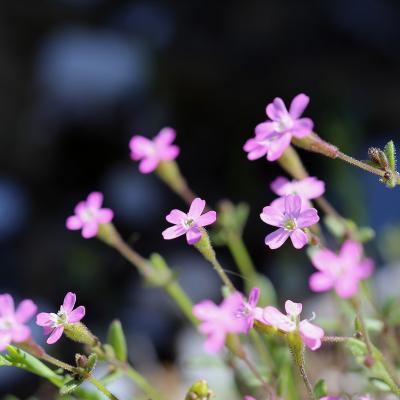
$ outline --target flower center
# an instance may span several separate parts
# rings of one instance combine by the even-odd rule
[[[185,228],[189,229],[193,225],[194,221],[192,218],[188,218],[184,220],[183,223],[185,227]]]
[[[14,324],[15,324],[13,319],[9,317],[5,317],[0,319],[0,330],[8,330],[13,328]]]
[[[95,209],[91,207],[88,207],[82,212],[81,217],[84,222],[88,222],[92,220],[95,216]]]
[[[53,313],[51,313],[51,315],[50,319],[51,319],[53,323],[53,327],[57,327],[66,324],[68,321],[68,315],[63,306],[61,306],[60,309],[57,314]]]
[[[284,228],[287,230],[291,231],[295,230],[297,226],[296,221],[294,218],[289,218],[285,221],[284,226]]]
[[[294,123],[293,120],[289,114],[286,114],[281,117],[280,121],[276,123],[277,127],[277,130],[282,133],[292,128]]]

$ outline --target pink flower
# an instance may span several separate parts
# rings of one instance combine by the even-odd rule
[[[250,396],[246,396],[242,399],[245,400],[256,400],[254,397]]]
[[[296,249],[300,249],[308,243],[308,238],[306,234],[302,229],[312,225],[319,221],[317,210],[314,208],[302,208],[302,200],[300,196],[296,195],[289,195],[284,197],[283,201],[273,203],[269,206],[265,207],[260,215],[261,220],[267,224],[280,228],[265,237],[265,244],[272,249],[277,249],[290,237],[293,245]]]
[[[14,302],[12,296],[8,294],[2,294],[0,297],[0,351],[3,351],[6,347],[12,343],[18,343],[23,342],[29,338],[31,333],[30,328],[24,324],[36,313],[37,307],[30,299],[23,300],[15,311]]]
[[[303,207],[310,207],[311,205],[309,201],[318,197],[322,196],[325,191],[325,183],[315,177],[308,177],[304,179],[300,180],[294,180],[290,181],[284,177],[277,177],[271,184],[271,190],[279,196],[293,195],[297,195],[301,197]]]
[[[275,98],[273,102],[267,105],[266,110],[267,115],[270,119],[256,126],[255,131],[255,137],[248,140],[244,145],[244,149],[248,154],[248,160],[254,160],[267,155],[267,160],[274,161],[280,158],[283,153],[290,144],[292,137],[303,138],[312,132],[313,126],[312,120],[308,118],[299,118],[309,103],[309,97],[304,94],[298,94],[292,101],[288,112],[282,98]]]
[[[317,252],[312,258],[312,262],[314,266],[320,272],[315,272],[310,276],[309,283],[311,290],[318,292],[322,292],[334,289],[339,296],[343,298],[349,298],[356,294],[358,290],[359,282],[363,279],[368,278],[372,273],[374,269],[374,265],[372,260],[368,258],[363,258],[363,249],[361,244],[351,240],[347,240],[343,244],[338,255],[328,249],[323,249]]]
[[[80,306],[75,309],[74,308],[76,300],[76,294],[68,292],[65,297],[62,305],[57,313],[39,313],[36,318],[36,324],[45,328],[45,335],[50,334],[47,340],[47,344],[53,344],[59,340],[64,330],[65,325],[79,322],[85,315],[85,306]]]
[[[242,333],[246,332],[248,325],[247,320],[238,316],[238,311],[242,309],[243,305],[243,297],[238,291],[227,296],[219,306],[210,300],[205,300],[197,304],[193,308],[193,314],[202,322],[199,327],[199,331],[203,334],[207,335],[207,338],[204,347],[207,352],[211,353],[215,353],[223,348],[225,341],[226,335],[230,333]]]
[[[266,322],[280,330],[288,333],[296,331],[298,329],[304,344],[312,350],[318,349],[321,345],[321,340],[324,335],[323,329],[311,323],[306,319],[299,322],[299,317],[302,310],[302,303],[295,303],[289,300],[287,300],[285,304],[285,309],[288,315],[285,315],[275,308],[276,307],[269,306],[264,309],[263,317]]]
[[[155,170],[160,162],[161,161],[174,160],[178,155],[180,151],[179,147],[171,144],[176,138],[176,133],[174,129],[165,126],[152,140],[142,136],[133,136],[129,144],[131,152],[131,158],[136,161],[141,160],[139,166],[140,172],[146,174]]]
[[[85,239],[96,237],[100,224],[105,224],[111,222],[113,218],[113,210],[106,208],[101,208],[103,201],[103,194],[99,192],[91,192],[88,196],[86,201],[80,201],[74,209],[75,215],[68,217],[66,221],[66,227],[70,230],[78,230],[82,229],[82,235]]]
[[[237,317],[245,319],[246,323],[246,332],[248,333],[253,326],[255,320],[259,320],[260,322],[265,323],[263,319],[263,309],[260,307],[256,307],[260,296],[260,288],[254,288],[249,292],[249,297],[247,301],[242,301],[242,305],[237,313]]]
[[[186,234],[187,244],[192,245],[200,241],[201,237],[201,233],[200,228],[211,224],[216,221],[216,211],[209,211],[202,215],[204,209],[206,204],[205,200],[196,197],[192,202],[188,213],[186,214],[180,210],[174,209],[166,216],[166,220],[175,225],[169,228],[168,228],[162,232],[164,239],[168,240],[173,239]]]

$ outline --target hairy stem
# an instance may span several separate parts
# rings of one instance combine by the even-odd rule
[[[109,391],[102,383],[92,376],[91,376],[86,379],[92,384],[102,393],[108,398],[111,400],[118,400],[118,398]]]

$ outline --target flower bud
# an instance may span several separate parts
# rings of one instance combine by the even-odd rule
[[[92,334],[86,326],[83,323],[79,322],[78,323],[66,324],[64,328],[64,332],[67,337],[73,341],[80,343],[85,344],[91,347],[96,347],[99,343],[98,338]]]

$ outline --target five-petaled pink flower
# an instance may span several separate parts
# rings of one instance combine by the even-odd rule
[[[88,195],[86,200],[78,203],[74,210],[75,215],[68,217],[66,221],[66,227],[70,230],[78,230],[82,229],[82,235],[85,239],[96,237],[100,224],[105,224],[111,222],[113,218],[113,210],[106,208],[101,208],[103,203],[103,194],[99,192],[93,192]]]
[[[215,353],[224,347],[226,335],[230,333],[242,333],[246,332],[248,325],[246,319],[238,316],[238,312],[243,306],[243,297],[238,291],[227,296],[219,306],[210,300],[205,300],[197,304],[193,308],[193,313],[201,322],[199,329],[200,333],[207,335],[204,347],[207,352],[211,353]]]
[[[201,232],[200,228],[211,224],[216,221],[216,211],[209,211],[202,215],[202,213],[206,205],[206,201],[196,197],[191,204],[188,214],[174,208],[166,217],[166,220],[175,225],[169,228],[168,228],[162,232],[164,239],[168,240],[173,239],[186,234],[187,244],[192,245],[200,241],[201,237]]]
[[[15,311],[14,302],[12,296],[8,294],[2,294],[0,297],[0,351],[3,351],[6,347],[12,343],[18,343],[23,342],[29,338],[31,333],[30,329],[25,323],[36,313],[37,307],[30,299],[23,300],[18,306]]]
[[[311,290],[318,292],[327,291],[334,288],[336,292],[341,298],[349,298],[353,296],[357,293],[360,280],[366,279],[371,275],[374,269],[374,265],[371,259],[363,257],[363,249],[361,244],[355,241],[347,240],[343,244],[338,255],[326,248],[318,251],[312,258],[312,262],[314,266],[319,271],[314,273],[310,276],[309,283]]]
[[[247,301],[243,300],[242,305],[237,313],[237,317],[242,318],[246,321],[246,332],[249,332],[253,326],[255,320],[265,323],[263,320],[263,309],[260,307],[256,307],[260,296],[260,288],[252,288],[249,294],[249,297]]]
[[[325,191],[325,183],[315,177],[308,177],[301,180],[290,180],[284,177],[280,176],[273,181],[270,186],[272,191],[279,196],[293,195],[297,195],[301,197],[303,207],[311,207],[310,200],[317,198],[323,195]],[[280,199],[275,200],[280,202]]]
[[[146,174],[155,170],[160,162],[163,161],[174,160],[178,155],[180,151],[179,147],[172,144],[176,137],[176,133],[174,129],[167,127],[165,127],[151,140],[145,137],[137,135],[132,137],[129,144],[131,152],[131,158],[136,161],[141,160],[139,166],[140,172]]]
[[[295,303],[289,300],[287,300],[285,304],[285,309],[288,315],[285,315],[275,308],[276,307],[269,306],[264,309],[263,317],[266,322],[280,330],[287,333],[296,331],[298,329],[304,344],[312,350],[318,349],[321,345],[321,340],[324,335],[323,329],[313,324],[306,320],[299,321],[299,317],[302,310],[302,303]]]
[[[65,297],[62,305],[57,313],[39,313],[36,318],[36,324],[45,328],[45,335],[50,334],[47,340],[47,344],[53,344],[59,340],[64,330],[65,325],[77,323],[85,316],[85,306],[80,306],[74,309],[76,298],[76,294],[68,292]]]
[[[299,250],[308,243],[308,236],[302,229],[315,224],[320,220],[316,208],[302,208],[302,200],[300,196],[296,195],[289,195],[284,197],[282,201],[272,203],[270,206],[264,207],[263,211],[259,216],[265,223],[280,228],[265,237],[265,244],[272,249],[278,248],[290,237],[294,247]]]
[[[303,138],[312,132],[313,126],[312,120],[308,118],[299,118],[309,103],[309,97],[304,94],[298,94],[292,101],[288,112],[282,98],[275,98],[272,103],[268,104],[266,108],[267,115],[270,119],[256,126],[255,131],[255,137],[248,140],[245,144],[243,149],[248,153],[248,160],[254,160],[260,158],[266,155],[267,160],[274,161],[280,158],[283,153],[290,144],[292,137]]]

